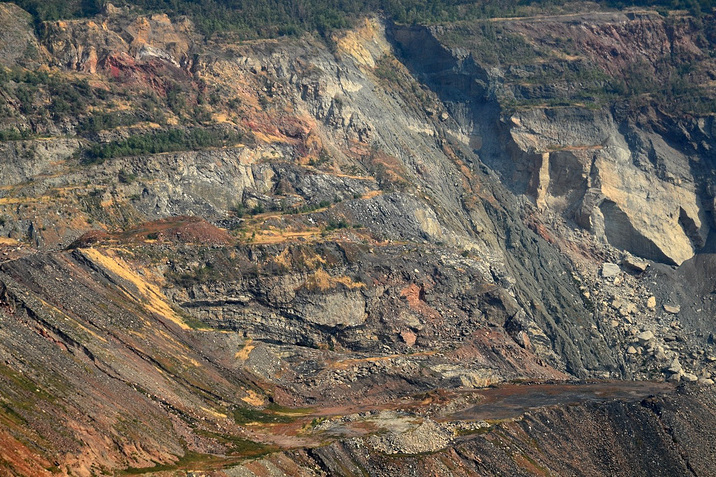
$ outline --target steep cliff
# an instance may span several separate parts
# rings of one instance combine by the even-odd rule
[[[695,290],[710,282],[712,249],[709,239],[713,221],[713,84],[710,71],[714,39],[700,30],[713,22],[713,17],[698,19],[681,15],[665,17],[650,12],[568,15],[529,19],[507,19],[427,28],[395,26],[391,32],[402,58],[417,77],[434,89],[458,123],[463,140],[495,172],[512,192],[530,199],[531,204],[522,209],[532,229],[565,252],[581,273],[583,297],[593,305],[595,314],[634,342],[630,356],[655,371],[669,369],[682,372],[665,350],[677,341],[686,347],[696,360],[713,341],[709,316],[713,313],[711,296]],[[643,332],[654,334],[657,341],[636,339]],[[622,263],[622,269],[609,272],[609,262]]]
[[[394,36],[411,68],[435,90],[453,112],[473,148],[488,165],[501,172],[504,181],[513,191],[531,196],[538,208],[550,211],[592,232],[597,238],[617,248],[654,261],[679,265],[703,248],[712,226],[712,201],[709,159],[713,151],[712,82],[710,67],[714,45],[701,33],[714,19],[708,16],[699,27],[691,17],[664,18],[655,13],[571,15],[531,20],[486,21],[481,24],[432,28],[395,28]],[[493,41],[512,42],[492,52],[485,51]],[[434,44],[428,55],[442,60],[425,61],[425,42]],[[704,101],[699,106],[686,103],[686,99]],[[653,82],[667,81],[665,88],[657,88]],[[687,79],[677,71],[688,71]]]

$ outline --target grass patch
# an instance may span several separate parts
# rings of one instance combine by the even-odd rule
[[[119,471],[116,475],[134,475],[153,474],[159,472],[175,472],[188,469],[209,471],[222,469],[235,465],[248,458],[254,458],[278,451],[278,447],[257,442],[236,436],[220,434],[208,431],[196,430],[197,434],[214,439],[226,445],[228,449],[228,455],[224,456],[187,451],[173,464],[158,464],[152,467],[130,468]]]
[[[164,471],[174,471],[184,469],[189,467],[196,468],[197,466],[208,465],[214,466],[217,464],[228,459],[208,454],[204,454],[190,451],[186,451],[184,455],[174,464],[159,464],[153,467],[133,468],[129,468],[118,472],[118,475],[139,475]]]
[[[27,425],[27,421],[11,407],[6,403],[2,403],[0,406],[0,414],[4,414],[7,418],[9,420],[18,425],[22,426]]]
[[[229,452],[232,454],[236,454],[247,457],[255,457],[266,454],[277,449],[254,441],[246,439],[234,437],[230,438],[231,445]]]
[[[191,329],[198,330],[208,330],[213,329],[211,326],[200,320],[192,316],[185,313],[181,313],[183,320]]]
[[[239,456],[244,458],[261,456],[278,450],[278,447],[264,444],[240,437],[236,436],[216,433],[208,431],[197,431],[198,434],[214,439],[224,444],[228,447],[228,453],[232,456]]]
[[[282,414],[277,414],[271,411],[254,409],[241,407],[234,410],[233,414],[236,423],[242,425],[253,423],[272,424],[289,423],[294,421],[296,417]]]
[[[251,423],[274,424],[289,423],[294,421],[298,418],[311,412],[312,410],[308,408],[290,408],[271,403],[266,409],[255,409],[244,407],[236,408],[233,412],[234,418],[236,423],[242,425]]]
[[[16,372],[7,366],[0,364],[0,377],[4,377],[9,383],[9,389],[21,390],[32,396],[33,400],[36,399],[44,400],[51,403],[57,399],[39,386],[41,385],[34,382],[25,376]],[[17,403],[24,409],[28,409],[32,406],[31,402],[25,401],[26,402]],[[2,383],[0,380],[0,386]]]

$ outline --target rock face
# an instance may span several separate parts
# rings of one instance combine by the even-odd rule
[[[18,8],[0,3],[0,63],[10,69],[3,79],[0,157],[0,473],[94,475],[119,470],[185,472],[215,468],[217,475],[397,475],[547,474],[634,475],[701,473],[713,468],[713,391],[696,391],[716,376],[712,334],[714,257],[708,237],[712,227],[714,120],[708,115],[673,115],[637,102],[655,91],[633,92],[626,104],[594,96],[610,87],[636,88],[628,68],[642,61],[676,67],[663,58],[691,51],[694,78],[708,79],[713,41],[685,16],[668,28],[659,15],[605,13],[494,22],[510,42],[479,43],[490,34],[478,26],[405,27],[370,18],[326,41],[312,36],[237,43],[226,37],[202,38],[188,21],[109,8],[97,18],[43,23],[41,42]],[[487,404],[476,389],[506,383],[604,378],[688,381],[678,393],[662,389],[656,397],[568,403],[530,411],[496,425],[459,417],[459,411]],[[579,55],[567,55],[550,32],[572,39]],[[31,61],[7,47],[14,43],[39,52]],[[481,29],[460,47],[450,42],[464,37],[461,27]],[[551,50],[530,53],[526,45],[547,45]]]
[[[43,59],[40,45],[33,33],[32,20],[32,16],[13,3],[2,3],[0,6],[0,31],[0,62],[4,65],[30,65],[39,63]]]
[[[119,17],[111,17],[102,21],[63,21],[46,23],[44,33],[47,39],[45,46],[56,64],[64,68],[96,74],[98,66],[106,68],[112,73],[118,72],[116,64],[135,65],[135,62],[149,63],[153,60],[163,61],[177,67],[185,67],[189,65],[192,46],[192,28],[189,22],[172,22],[166,14],[157,14],[148,17],[144,16],[130,20]]]
[[[549,114],[534,112],[515,116],[521,127],[511,129],[510,134],[521,151],[540,151],[543,162],[540,167],[531,180],[535,187],[537,204],[563,212],[571,208],[576,222],[618,248],[648,259],[679,265],[693,256],[695,251],[703,246],[710,229],[706,216],[706,204],[699,195],[696,172],[691,169],[688,157],[667,144],[663,137],[641,131],[635,126],[623,133],[612,117],[587,113],[583,109]],[[551,122],[571,124],[570,134],[557,133]],[[559,149],[553,152],[541,152],[547,149]]]
[[[625,118],[622,111],[579,106],[553,107],[526,107],[498,120],[493,103],[510,97],[512,101],[531,101],[534,95],[548,100],[571,93],[545,90],[527,92],[518,88],[513,81],[543,77],[548,73],[538,69],[563,68],[565,63],[554,51],[540,52],[540,62],[512,65],[493,66],[479,63],[484,53],[472,53],[469,57],[457,47],[452,51],[438,42],[444,37],[447,44],[468,33],[455,27],[430,32],[419,28],[396,28],[395,37],[408,61],[419,75],[423,75],[452,110],[465,135],[482,160],[502,173],[505,181],[516,191],[531,195],[537,206],[561,214],[615,247],[648,259],[677,265],[692,257],[704,244],[711,228],[707,215],[711,208],[712,197],[701,192],[705,186],[699,163],[713,150],[713,117],[679,120],[661,115],[659,111],[645,111],[637,119]],[[581,57],[588,57],[611,75],[628,77],[623,65],[636,61],[649,65],[674,52],[690,48],[696,52],[688,21],[678,29],[669,32],[663,19],[653,15],[626,17],[605,14],[534,22],[517,20],[504,22],[500,27],[513,35],[550,45],[558,31],[574,43],[578,54],[573,64],[579,75]],[[651,34],[660,39],[642,49],[632,43]],[[616,62],[602,62],[605,50],[620,59]],[[441,57],[441,62],[425,61],[425,56]],[[691,143],[696,136],[704,142],[700,144]],[[425,49],[423,39],[434,45]]]

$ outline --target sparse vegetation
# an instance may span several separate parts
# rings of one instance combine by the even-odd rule
[[[174,129],[130,137],[126,139],[94,145],[84,152],[84,162],[88,164],[101,163],[107,159],[117,157],[188,150],[197,150],[212,147],[221,147],[239,142],[243,136],[237,133],[219,130],[199,129],[184,130],[180,129]]]
[[[124,171],[126,170],[121,170],[118,174],[118,179],[120,183],[126,184],[130,184],[136,180],[136,175],[130,172]]]
[[[341,219],[337,221],[335,220],[330,220],[326,226],[325,230],[328,231],[338,230],[340,229],[349,228],[350,224],[344,219]]]
[[[268,408],[261,410],[245,407],[236,408],[233,413],[234,418],[236,423],[242,425],[251,423],[274,424],[293,422],[298,416],[305,413],[305,410],[295,410],[287,408],[283,408],[272,403]]]
[[[0,131],[0,141],[5,141],[22,140],[31,138],[33,135],[31,131],[27,129],[18,129],[14,128]]]
[[[103,130],[108,130],[124,126],[131,126],[143,120],[140,116],[135,113],[122,113],[114,112],[112,113],[98,112],[85,117],[80,120],[78,127],[78,132],[83,133],[96,133]],[[152,120],[156,118],[145,118],[148,120]]]
[[[223,463],[237,463],[236,459],[215,456],[210,454],[205,454],[189,451],[187,450],[178,460],[175,464],[159,464],[153,467],[135,468],[130,468],[118,472],[117,475],[139,475],[160,472],[165,472],[189,469],[196,469],[205,466],[209,467],[219,465]],[[264,449],[265,447],[257,443],[253,443]],[[266,451],[253,454],[251,455],[259,455]]]
[[[399,75],[396,69],[396,65],[393,63],[395,60],[388,56],[384,56],[377,62],[376,67],[374,71],[375,75],[380,79],[384,81],[391,82],[397,82],[399,78]]]
[[[547,31],[538,33],[533,37],[507,23],[486,21],[458,23],[445,30],[440,39],[448,45],[468,49],[479,64],[500,66],[504,73],[504,81],[498,90],[489,92],[486,84],[482,85],[485,95],[494,94],[508,117],[517,110],[538,107],[554,108],[576,106],[595,109],[622,102],[620,109],[634,110],[650,105],[674,114],[708,114],[716,105],[716,101],[709,85],[711,75],[697,55],[688,53],[666,52],[661,58],[649,58],[639,55],[625,63],[623,57],[615,70],[614,63],[597,59],[607,52],[599,50],[600,46],[581,42],[578,38],[562,38]],[[683,17],[667,19],[666,28],[673,31],[691,30],[703,19]],[[708,40],[698,40],[706,54],[713,54]],[[608,54],[621,55],[617,50]]]

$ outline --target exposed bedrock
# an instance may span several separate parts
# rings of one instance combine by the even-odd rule
[[[712,226],[713,195],[709,186],[708,164],[714,141],[712,117],[677,120],[653,110],[640,112],[637,120],[607,107],[597,109],[578,105],[562,107],[532,107],[509,113],[500,110],[498,96],[518,96],[504,77],[515,72],[502,70],[500,66],[480,66],[468,49],[444,47],[440,39],[448,34],[439,28],[397,27],[392,28],[392,36],[407,65],[438,94],[446,104],[462,133],[462,140],[477,152],[483,162],[500,173],[505,184],[517,193],[528,194],[540,209],[552,211],[588,230],[610,245],[642,257],[678,266],[703,247]],[[600,28],[592,33],[599,40]]]

